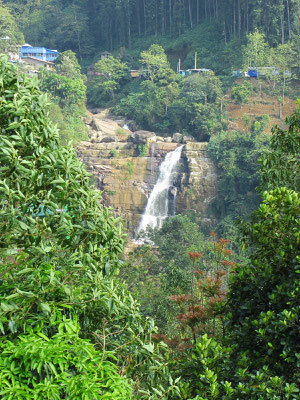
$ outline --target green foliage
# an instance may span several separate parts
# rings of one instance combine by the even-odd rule
[[[245,266],[240,266],[232,278],[228,302],[229,310],[229,327],[232,337],[238,344],[240,349],[249,351],[250,366],[258,369],[265,365],[274,373],[293,381],[299,380],[299,356],[300,350],[297,338],[297,327],[300,309],[299,300],[299,217],[300,213],[299,184],[297,169],[299,162],[299,111],[288,119],[289,126],[286,132],[279,129],[274,130],[271,145],[274,151],[263,156],[261,160],[262,168],[262,186],[270,190],[263,193],[263,201],[259,208],[254,215],[250,224],[244,226],[245,239],[247,244],[252,247],[251,262]]]
[[[40,70],[39,75],[40,85],[41,89],[49,94],[53,103],[49,107],[49,117],[58,127],[60,131],[61,144],[66,145],[70,140],[75,144],[81,140],[88,139],[87,130],[81,119],[85,114],[86,87],[83,76],[75,54],[71,51],[67,51],[60,54],[55,63],[55,73],[48,71],[44,69]]]
[[[232,252],[224,246],[229,243],[222,240],[218,241],[205,239],[198,225],[187,216],[177,215],[165,221],[160,230],[148,230],[142,234],[144,245],[139,247],[133,254],[129,262],[121,271],[121,275],[126,281],[130,289],[139,295],[141,303],[141,311],[145,315],[154,317],[161,333],[165,333],[172,339],[176,338],[175,342],[170,342],[173,349],[186,349],[181,341],[185,332],[189,338],[191,327],[195,328],[194,321],[197,326],[197,335],[202,333],[219,329],[221,323],[211,320],[217,317],[212,315],[213,311],[217,308],[222,295],[213,295],[218,290],[221,279],[220,270],[228,267],[222,264]],[[192,289],[196,309],[204,313],[199,320],[199,315],[191,317],[187,310],[190,305],[191,297],[190,293]],[[195,267],[193,258],[189,256],[189,252],[201,252],[203,256]],[[203,272],[203,277],[197,275],[196,269]],[[201,310],[207,301],[207,310]],[[181,317],[186,314],[186,318]],[[216,300],[214,305],[211,304]]]
[[[198,74],[185,78],[182,82],[182,87],[179,96],[170,106],[169,114],[170,124],[173,130],[178,130],[190,134],[200,141],[206,141],[214,133],[222,129],[221,114],[220,108],[223,95],[220,81],[214,74],[206,76]]]
[[[133,170],[134,166],[132,161],[128,161],[127,163],[127,167],[128,173],[130,176],[133,174]]]
[[[110,156],[114,158],[117,157],[118,154],[116,150],[114,149],[113,148],[110,152]]]
[[[131,260],[126,264],[120,272],[122,278],[126,280],[131,291],[140,297],[142,315],[150,316],[155,318],[156,323],[162,332],[171,332],[176,325],[174,318],[177,310],[173,303],[168,299],[168,295],[189,291],[191,280],[189,272],[192,266],[191,261],[186,252],[193,249],[201,251],[203,242],[203,236],[199,231],[197,224],[193,223],[187,216],[176,215],[175,217],[164,222],[163,226],[160,230],[148,231],[143,235],[144,245],[138,248],[132,256]]]
[[[248,45],[244,46],[243,52],[244,64],[246,68],[251,66],[254,67],[269,66],[270,56],[270,49],[265,39],[265,34],[261,32],[256,28],[254,32],[247,34],[247,44]]]
[[[132,392],[129,383],[123,378],[118,375],[116,366],[102,357],[101,353],[95,350],[94,346],[86,340],[80,338],[78,324],[66,319],[56,324],[55,329],[57,333],[49,337],[40,331],[19,335],[15,340],[3,340],[0,344],[1,351],[0,360],[0,395],[3,400],[7,400],[13,397],[26,400],[35,399],[39,400],[46,399],[52,400],[64,398],[73,399],[118,399],[131,398]]]
[[[237,230],[234,226],[234,220],[238,217],[247,218],[251,212],[258,206],[259,200],[259,196],[254,190],[258,186],[260,177],[258,159],[266,149],[269,142],[269,137],[263,133],[222,132],[212,137],[209,143],[208,150],[214,162],[221,172],[218,183],[219,194],[213,206],[219,218],[218,232],[223,236],[228,237],[234,242],[236,242],[238,234]]]
[[[263,196],[263,202],[256,213],[251,225],[245,228],[253,251],[251,255],[251,264],[239,267],[232,279],[228,302],[230,310],[229,320],[231,333],[241,349],[251,349],[251,365],[259,369],[266,363],[272,372],[290,378],[297,374],[298,369],[297,365],[300,349],[297,340],[297,319],[300,311],[299,300],[299,253],[299,219],[294,217],[299,215],[300,208],[299,194],[285,188],[280,188],[273,191],[265,192]]]
[[[126,64],[115,58],[111,56],[112,57],[104,58],[100,60],[96,63],[94,68],[96,72],[100,73],[102,75],[91,78],[88,82],[88,99],[91,104],[98,106],[102,105],[106,102],[115,98],[115,93],[119,91],[121,86],[125,84],[129,79],[129,72],[127,64]]]
[[[262,115],[258,117],[256,117],[256,119],[252,125],[252,129],[253,133],[258,135],[264,132],[266,128],[270,121],[270,116],[268,115]]]
[[[252,371],[249,370],[249,360],[246,354],[240,352],[237,359],[235,369],[232,360],[233,353],[233,348],[222,346],[221,342],[204,335],[198,341],[190,358],[183,363],[178,365],[182,378],[180,385],[182,399],[205,400],[212,400],[216,399],[229,400],[234,400],[238,399],[245,400],[251,399],[284,400],[299,399],[299,390],[296,383],[288,383],[282,377],[273,375],[267,366],[263,366],[260,370]]]
[[[54,103],[50,103],[48,108],[49,116],[50,120],[56,125],[59,130],[60,143],[64,146],[68,144],[71,140],[74,147],[79,142],[83,140],[88,140],[88,132],[86,127],[82,120],[82,117],[85,116],[85,109],[75,108],[71,110],[61,109],[59,105]]]
[[[31,259],[42,260],[51,258],[53,263],[57,260],[75,263],[79,260],[85,260],[86,264],[98,268],[103,262],[105,251],[98,251],[98,245],[107,243],[114,254],[121,251],[121,241],[117,227],[113,229],[114,221],[109,214],[98,205],[98,195],[96,191],[89,191],[89,177],[73,151],[58,146],[58,132],[45,115],[47,104],[46,96],[40,93],[37,83],[24,76],[20,82],[16,78],[16,70],[1,59],[1,72],[3,83],[1,89],[2,104],[0,115],[2,130],[0,138],[2,149],[0,153],[1,171],[1,198],[4,205],[1,209],[1,236],[3,240],[2,248],[14,248],[20,245],[24,250],[28,249]],[[102,229],[104,219],[107,218],[108,235]],[[44,209],[45,217],[41,220],[36,216]],[[68,205],[68,213],[57,211],[65,208]],[[94,242],[97,247],[90,247],[90,241]],[[85,221],[82,220],[82,214],[86,214]],[[32,104],[36,105],[32,114]],[[95,227],[95,232],[91,232],[91,227]],[[50,184],[52,190],[48,190]]]
[[[243,118],[242,116],[244,122],[248,129],[249,127],[250,129],[251,124],[251,120],[249,116],[247,114],[243,114]]]
[[[81,68],[76,57],[76,54],[71,50],[67,50],[67,51],[59,53],[59,55],[55,61],[55,69],[58,74],[66,77],[75,79],[82,78],[81,73]]]
[[[236,100],[236,103],[249,103],[249,98],[251,95],[253,91],[253,87],[251,83],[245,80],[242,84],[237,84],[232,87],[231,93],[231,97]]]
[[[148,144],[139,144],[138,147],[138,156],[141,157],[146,157],[148,155],[149,147],[148,149]]]
[[[130,398],[130,391],[125,379],[118,377],[116,367],[105,361],[107,357],[136,382],[134,390],[137,394],[141,389],[152,392],[152,387],[161,384],[168,391],[169,370],[162,360],[160,349],[166,346],[151,344],[151,334],[156,331],[153,322],[141,316],[137,303],[122,285],[113,279],[113,275],[120,267],[119,257],[122,251],[123,239],[119,221],[113,218],[111,213],[100,205],[98,192],[89,186],[89,175],[77,158],[74,150],[60,146],[57,130],[46,115],[47,97],[39,91],[37,82],[25,76],[18,76],[14,66],[1,59],[0,70],[2,84],[0,91],[2,106],[0,112],[1,130],[0,141],[1,146],[0,155],[1,176],[0,181],[1,202],[0,217],[0,305],[0,342],[3,349],[7,349],[7,360],[17,360],[13,368],[24,365],[24,375],[19,374],[19,386],[28,385],[34,399],[38,394],[38,387],[54,389],[49,396],[68,396],[68,391],[73,390],[72,399],[76,393],[81,397],[82,392],[102,394],[102,398]],[[72,329],[66,322],[67,333],[62,337],[55,327],[65,320],[78,321],[80,328],[80,340],[77,333],[71,339]],[[43,357],[42,348],[47,349],[47,358],[35,358],[41,367],[45,364],[48,372],[47,381],[39,373],[39,367],[29,360],[34,347],[37,357]],[[16,390],[10,374],[7,386],[2,390]],[[68,371],[60,369],[65,363],[69,363]],[[64,351],[64,358],[60,359],[60,348]],[[0,359],[7,367],[6,357]],[[91,339],[91,345],[81,339]],[[77,359],[73,350],[78,350]],[[36,391],[32,386],[37,383]]]
[[[76,106],[84,104],[86,97],[86,88],[84,83],[80,76],[80,78],[70,77],[44,70],[40,73],[41,89],[51,94],[54,101],[58,103],[62,108],[72,109]]]
[[[152,45],[148,51],[141,52],[141,60],[149,74],[149,78],[141,82],[137,91],[120,100],[115,107],[115,112],[135,119],[140,126],[146,129],[155,130],[161,132],[183,131],[199,140],[207,140],[213,133],[222,128],[221,111],[221,104],[223,96],[220,80],[212,74],[205,76],[199,74],[182,79],[172,70],[162,47],[157,45]]]
[[[223,399],[299,399],[299,370],[300,348],[298,339],[300,306],[299,301],[299,228],[300,202],[297,182],[293,178],[284,182],[285,176],[280,176],[282,153],[286,150],[287,160],[292,154],[299,135],[299,112],[290,117],[288,131],[284,132],[277,129],[272,139],[272,147],[276,142],[276,150],[273,158],[268,154],[262,158],[262,173],[264,177],[264,185],[270,190],[263,193],[263,200],[259,208],[253,215],[250,223],[244,223],[245,244],[251,248],[250,262],[236,266],[230,277],[229,290],[226,302],[228,313],[224,340],[220,341],[204,336],[198,340],[192,355],[180,363],[175,363],[174,368],[181,377],[181,393],[183,398],[198,400]],[[290,161],[297,163],[297,157],[291,157]],[[289,188],[281,187],[286,183]]]
[[[294,115],[287,118],[288,129],[285,131],[277,127],[274,128],[269,151],[268,151],[261,157],[260,162],[262,170],[262,179],[261,188],[266,189],[274,189],[279,186],[284,186],[290,189],[300,192],[300,161],[299,157],[300,151],[300,114],[299,109]]]
[[[17,51],[16,45],[24,40],[23,34],[19,30],[15,19],[11,11],[8,6],[1,1],[0,4],[0,50],[1,52],[9,50],[10,51]],[[8,40],[4,40],[2,39],[8,37]]]
[[[247,34],[258,28],[260,34],[264,33],[268,41],[274,45],[292,40],[296,41],[299,36],[299,6],[297,1],[280,1],[266,0],[264,4],[256,0],[251,0],[237,4],[232,0],[218,2],[218,7],[209,7],[205,1],[178,1],[174,2],[150,0],[146,1],[140,0],[135,1],[121,0],[113,2],[109,0],[95,0],[91,3],[74,0],[67,2],[60,0],[42,0],[38,2],[29,0],[25,3],[21,0],[5,0],[12,8],[19,24],[29,42],[42,43],[49,47],[59,48],[63,50],[71,49],[79,54],[80,58],[87,57],[91,59],[101,50],[126,48],[135,50],[137,41],[144,44],[140,48],[146,48],[153,43],[167,42],[174,38],[172,49],[174,58],[183,58],[189,52],[192,58],[192,49],[199,48],[199,59],[211,60],[213,54],[218,54],[219,49],[222,61],[223,55],[221,49],[228,46],[227,51],[232,47],[231,40],[238,42]],[[211,48],[207,44],[206,39],[214,35],[218,37],[211,42]],[[223,63],[214,62],[221,68]],[[175,40],[180,36],[179,43]],[[193,45],[196,41],[197,46]]]
[[[147,51],[142,52],[140,56],[141,58],[140,60],[142,65],[146,70],[149,75],[149,77],[152,82],[160,80],[162,76],[166,74],[166,70],[171,73],[169,63],[163,47],[154,43]]]

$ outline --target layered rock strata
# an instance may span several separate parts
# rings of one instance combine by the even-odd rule
[[[122,128],[123,120],[114,121],[102,113],[86,119],[90,134],[90,141],[81,142],[77,149],[78,156],[87,166],[94,178],[94,182],[99,190],[103,192],[102,196],[104,204],[113,208],[116,215],[122,217],[129,233],[133,236],[138,226],[149,196],[158,176],[159,166],[167,153],[179,146],[178,141],[185,143],[183,151],[180,170],[174,186],[177,193],[177,204],[176,209],[177,213],[184,213],[188,210],[194,210],[203,214],[216,195],[217,179],[217,173],[213,164],[206,153],[207,143],[199,143],[190,141],[177,134],[177,138],[163,138],[156,135],[152,132],[142,131],[131,132]]]

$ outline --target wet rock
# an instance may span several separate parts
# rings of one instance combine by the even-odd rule
[[[97,114],[101,113],[102,109],[98,108],[92,108],[94,109],[89,109],[89,111],[93,114]]]
[[[155,133],[147,131],[139,130],[141,131],[137,131],[132,134],[128,136],[128,141],[132,142],[135,144],[145,144],[147,143],[149,139],[151,139],[155,137]]]
[[[96,131],[100,132],[102,129],[101,130],[101,125],[100,121],[99,121],[96,119],[92,119],[91,123],[90,124],[91,128]]]
[[[116,119],[115,121],[119,126],[119,127],[123,128],[126,122],[125,119]]]
[[[180,133],[174,133],[172,138],[173,142],[178,143],[182,143],[183,135]]]
[[[109,143],[116,142],[117,140],[115,136],[107,136],[103,138],[102,137],[101,143]]]
[[[195,142],[195,138],[191,136],[183,136],[183,138],[182,142],[186,144],[187,143],[191,142]]]
[[[84,117],[83,116],[82,120],[85,125],[91,125],[91,124],[93,120],[93,118],[88,116]]]
[[[138,130],[139,129],[137,123],[135,121],[131,120],[126,120],[125,122],[128,127],[130,131],[134,132]]]

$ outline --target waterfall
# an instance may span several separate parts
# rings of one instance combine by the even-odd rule
[[[159,177],[149,197],[145,211],[143,215],[137,231],[137,235],[141,231],[146,229],[148,225],[154,228],[161,228],[163,221],[169,216],[175,214],[175,208],[174,206],[176,194],[176,190],[172,190],[173,202],[169,201],[171,196],[169,192],[176,176],[178,166],[183,146],[180,146],[173,151],[167,154],[159,169]]]

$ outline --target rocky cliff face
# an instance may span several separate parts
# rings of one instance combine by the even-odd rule
[[[127,129],[123,129],[124,121],[120,120],[115,121],[109,118],[107,114],[103,112],[86,118],[85,122],[89,127],[90,141],[81,142],[77,149],[78,156],[86,165],[94,177],[95,183],[99,190],[103,191],[103,201],[105,205],[112,207],[117,215],[122,217],[130,234],[133,235],[138,225],[146,205],[147,199],[158,177],[159,166],[168,152],[172,151],[179,145],[178,141],[184,141],[180,171],[174,184],[177,195],[176,213],[184,213],[191,209],[204,214],[208,206],[216,195],[217,187],[217,175],[214,165],[209,159],[206,151],[207,143],[192,142],[190,138],[175,134],[173,138],[162,138],[151,132],[141,131],[132,132]]]

